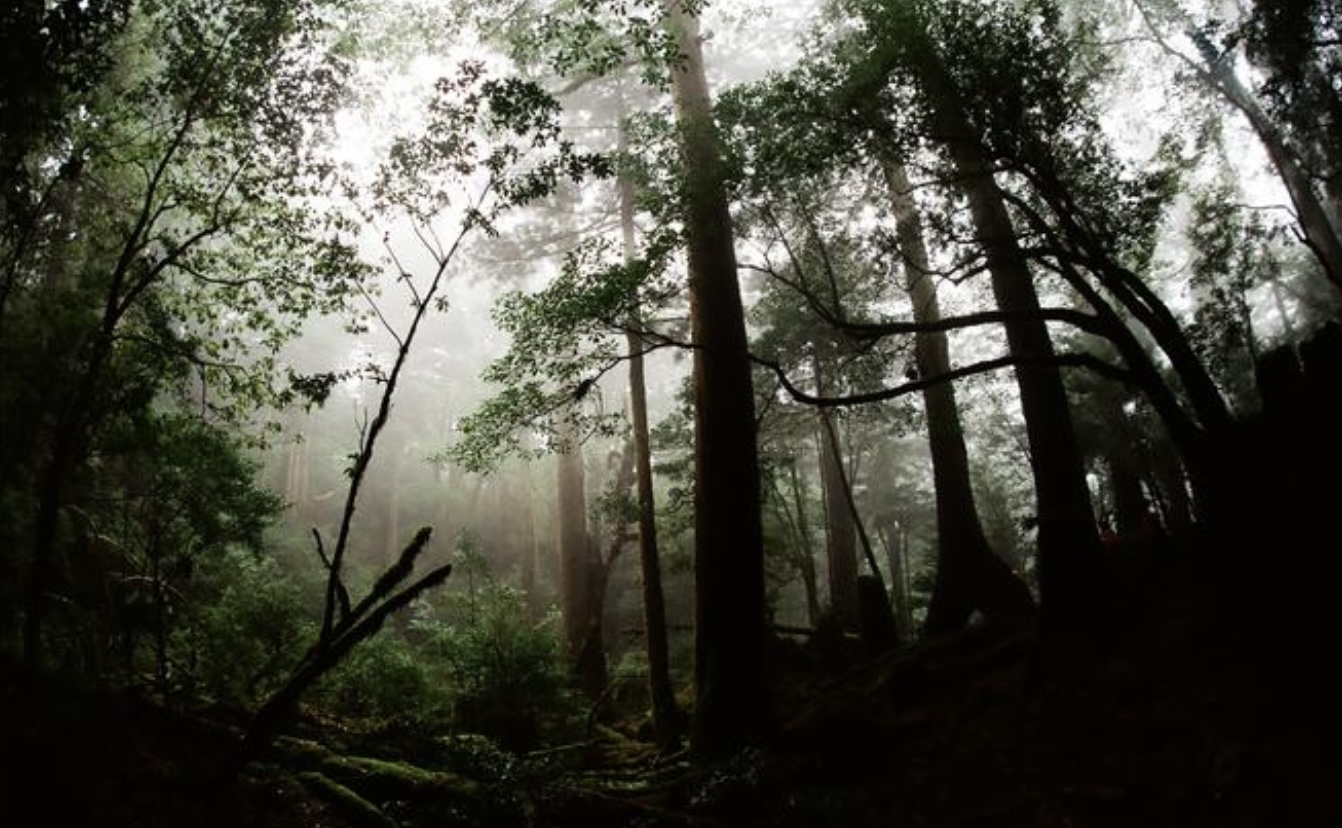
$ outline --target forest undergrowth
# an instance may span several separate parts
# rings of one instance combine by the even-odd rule
[[[984,627],[877,656],[863,656],[857,642],[778,641],[773,660],[783,727],[771,743],[711,765],[693,765],[683,756],[662,756],[638,738],[637,721],[593,725],[585,738],[527,753],[508,753],[482,737],[387,732],[375,740],[330,721],[307,721],[234,778],[222,774],[237,743],[237,728],[221,718],[168,712],[143,700],[56,683],[24,688],[6,668],[1,707],[9,757],[3,785],[7,813],[39,815],[49,823],[95,826],[634,825],[1200,826],[1329,825],[1340,815],[1338,660],[1326,636],[1267,619],[1251,625],[1227,620],[1218,593],[1206,588],[1207,540],[1189,536],[1112,554],[1110,574],[1127,599],[1115,612],[1103,644],[1058,662],[1030,634],[996,635]]]

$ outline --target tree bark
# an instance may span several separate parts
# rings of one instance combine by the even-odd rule
[[[966,448],[952,382],[935,384],[923,390],[935,484],[938,540],[937,574],[924,628],[927,635],[943,635],[963,628],[976,608],[992,623],[1018,627],[1034,619],[1034,602],[1025,584],[992,549],[984,533],[975,503]],[[915,322],[929,325],[941,320],[937,293],[924,241],[921,217],[913,200],[911,184],[903,167],[887,159],[882,162],[896,221],[896,230]],[[915,340],[915,358],[920,376],[939,376],[951,370],[948,342],[945,332],[919,332]]]
[[[724,165],[704,70],[697,20],[684,12],[680,1],[665,0],[664,7],[682,59],[671,75],[685,176],[684,216],[688,251],[691,325],[694,350],[695,445],[696,699],[691,741],[694,754],[703,759],[719,757],[762,740],[774,726],[767,696],[764,566],[753,392],[743,311],[734,252],[732,223],[723,182]]]
[[[808,610],[808,620],[813,626],[818,623],[822,612],[819,594],[817,574],[811,541],[812,537],[806,504],[806,499],[801,477],[795,462],[789,464],[789,482],[797,516],[798,531],[802,544],[799,550],[799,565],[802,575]]]

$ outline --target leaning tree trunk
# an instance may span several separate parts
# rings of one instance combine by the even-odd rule
[[[1015,627],[1034,619],[1034,605],[1027,586],[992,549],[984,533],[974,498],[968,458],[953,385],[944,381],[923,389],[936,494],[938,542],[937,574],[923,631],[929,635],[943,635],[963,628],[976,608],[989,622]],[[896,230],[915,322],[923,326],[941,321],[937,292],[924,242],[922,225],[906,171],[900,164],[882,163],[892,201]],[[943,331],[917,333],[914,352],[920,377],[931,378],[950,372],[948,340]]]
[[[697,20],[685,13],[679,0],[665,0],[664,7],[682,59],[672,76],[681,153],[685,171],[684,223],[687,237],[691,326],[694,346],[696,623],[695,628],[696,701],[691,738],[694,753],[703,759],[721,756],[763,739],[774,721],[767,702],[765,592],[758,464],[752,383],[744,318],[733,245],[733,230],[723,181],[725,170],[704,70]]]
[[[1205,81],[1220,91],[1229,102],[1243,113],[1258,136],[1290,197],[1305,244],[1317,258],[1327,278],[1338,291],[1342,291],[1342,236],[1315,190],[1310,175],[1287,145],[1280,132],[1252,95],[1241,83],[1230,65],[1219,61],[1202,70]]]
[[[679,718],[671,680],[667,622],[657,539],[644,366],[643,357],[635,352],[630,364],[630,392],[636,459],[640,564],[644,610],[644,627],[649,673],[648,679],[654,735],[660,750],[668,753],[674,751],[680,743]]]
[[[984,250],[996,304],[1007,316],[1004,326],[1011,354],[1017,361],[1015,370],[1026,427],[1037,505],[1041,622],[1045,631],[1057,637],[1074,638],[1087,624],[1080,623],[1092,615],[1099,550],[1099,538],[1062,377],[1031,274],[1002,195],[979,140],[967,120],[952,79],[934,57],[922,67],[935,126],[943,137],[968,200],[977,240]]]

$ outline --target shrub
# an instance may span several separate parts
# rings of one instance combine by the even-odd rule
[[[406,724],[422,729],[437,729],[449,722],[450,698],[442,667],[391,629],[387,629],[358,645],[322,682],[313,699],[328,713],[382,727]]]
[[[193,678],[198,690],[222,703],[250,707],[282,683],[315,634],[315,622],[307,610],[302,587],[284,575],[275,561],[246,550],[230,549],[203,575],[216,589],[213,599],[203,602],[185,633],[194,668]]]
[[[525,596],[520,590],[489,580],[465,593],[447,596],[444,621],[420,619],[418,628],[427,634],[427,648],[447,666],[453,693],[454,720],[458,729],[481,733],[514,750],[534,747],[546,729],[567,724],[575,709],[559,649],[557,633],[557,616],[553,613],[537,624],[528,618]]]

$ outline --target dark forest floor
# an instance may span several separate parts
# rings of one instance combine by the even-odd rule
[[[5,759],[0,776],[0,823],[125,827],[188,826],[586,826],[1067,826],[1328,826],[1342,824],[1342,704],[1336,629],[1301,629],[1297,619],[1222,624],[1226,609],[1205,586],[1207,569],[1200,553],[1169,545],[1117,558],[1111,578],[1125,600],[1112,606],[1105,643],[1060,663],[1044,659],[1033,635],[1002,637],[979,630],[871,659],[824,665],[802,646],[788,649],[778,703],[786,721],[776,743],[709,768],[693,768],[682,759],[665,759],[614,727],[600,729],[589,744],[517,758],[475,741],[440,742],[440,750],[372,759],[378,746],[286,740],[271,763],[253,763],[236,781],[217,774],[234,744],[228,727],[168,713],[145,703],[52,682],[26,694],[8,672],[0,686],[0,736]]]

